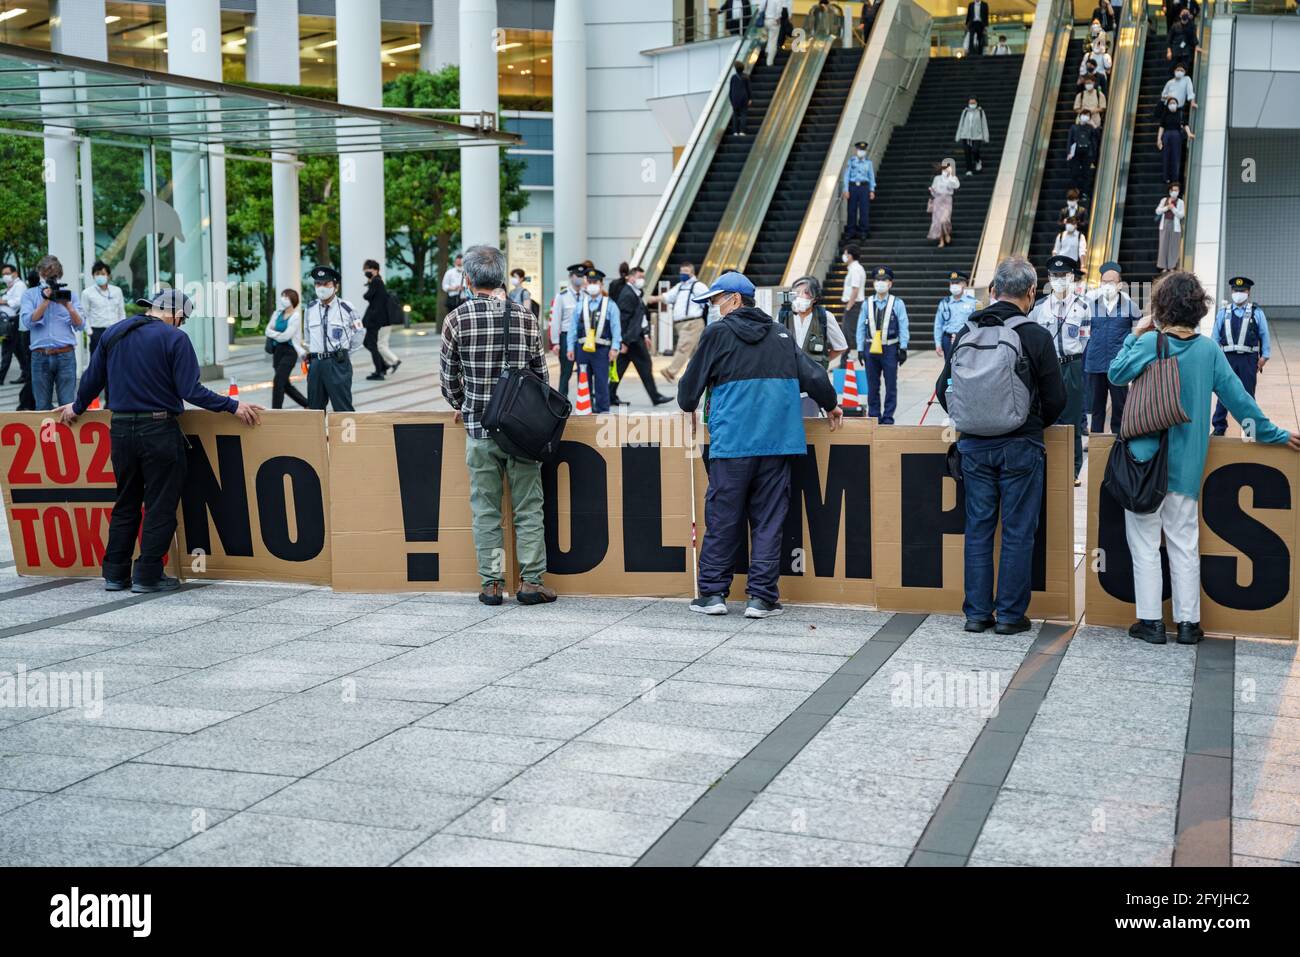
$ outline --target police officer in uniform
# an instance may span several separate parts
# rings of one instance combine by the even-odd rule
[[[845,240],[864,239],[869,235],[870,203],[875,197],[876,178],[873,164],[867,155],[867,142],[861,141],[855,144],[855,154],[848,160],[843,179],[843,198],[848,200],[848,217],[845,229]]]
[[[192,301],[179,290],[169,289],[137,301],[148,313],[117,323],[105,330],[81,380],[75,401],[58,409],[61,422],[72,423],[102,391],[110,396],[112,465],[116,480],[116,494],[102,564],[106,590],[150,593],[178,588],[178,578],[163,575],[163,558],[171,546],[177,523],[177,508],[185,482],[187,442],[176,419],[184,410],[186,401],[207,411],[232,413],[248,425],[257,425],[261,409],[215,393],[201,385],[199,364],[190,338],[179,329],[193,309]],[[141,553],[131,567],[137,539]]]
[[[856,331],[856,342],[859,356],[865,367],[868,390],[868,415],[883,425],[893,425],[897,401],[897,369],[906,361],[909,338],[908,318],[904,301],[892,295],[893,270],[882,266],[873,272],[874,294],[865,301],[860,311]],[[880,381],[883,374],[885,393],[882,410]]]
[[[608,413],[610,409],[609,377],[610,357],[620,352],[622,325],[619,308],[605,292],[603,284],[605,273],[594,267],[586,271],[584,288],[578,306],[569,321],[568,358],[587,371],[592,400],[592,411],[597,414]]]
[[[969,277],[964,273],[953,271],[947,277],[950,296],[940,301],[936,311],[934,326],[935,345],[936,353],[946,361],[950,358],[952,344],[959,332],[966,328],[970,316],[980,308],[974,294],[968,289]]]
[[[1085,395],[1091,419],[1090,433],[1105,433],[1107,400],[1111,404],[1110,432],[1119,434],[1129,386],[1117,386],[1110,382],[1108,372],[1111,363],[1117,356],[1124,341],[1142,317],[1141,309],[1123,290],[1121,265],[1111,260],[1103,264],[1100,273],[1101,286],[1091,297],[1091,316],[1084,361]]]
[[[590,263],[574,263],[567,268],[569,284],[558,291],[552,301],[550,319],[548,327],[548,348],[558,356],[560,365],[558,390],[567,396],[574,363],[569,357],[568,334],[569,322],[578,305],[585,275]]]
[[[303,316],[303,337],[309,363],[307,385],[308,409],[325,410],[328,403],[335,412],[355,412],[352,395],[353,370],[350,354],[362,346],[365,333],[360,316],[352,305],[337,295],[341,276],[337,270],[328,265],[318,265],[311,272],[316,298],[306,309]]]
[[[1211,337],[1224,351],[1229,364],[1250,396],[1255,397],[1258,373],[1262,372],[1271,354],[1270,334],[1265,313],[1250,299],[1254,280],[1240,276],[1229,279],[1231,304],[1225,304],[1217,313]],[[1225,435],[1227,424],[1227,410],[1221,401],[1217,401],[1212,420],[1213,435]]]
[[[796,280],[792,286],[790,301],[782,306],[777,319],[791,332],[797,346],[811,359],[824,370],[829,369],[830,362],[848,351],[848,345],[839,323],[820,303],[822,292],[820,283],[815,277],[807,276]],[[803,414],[805,418],[822,416],[822,408],[805,394],[803,398]]]
[[[1074,466],[1075,486],[1079,485],[1078,476],[1083,464],[1082,425],[1084,393],[1082,361],[1087,344],[1091,313],[1087,302],[1074,291],[1074,278],[1079,268],[1076,260],[1065,256],[1053,256],[1048,262],[1047,268],[1051,292],[1034,306],[1028,316],[1048,331],[1053,340],[1066,393],[1066,405],[1056,423],[1074,426],[1075,462]]]

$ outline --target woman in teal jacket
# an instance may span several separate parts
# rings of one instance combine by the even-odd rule
[[[1195,274],[1175,270],[1162,277],[1153,288],[1150,311],[1124,342],[1108,370],[1110,381],[1117,386],[1130,384],[1156,357],[1155,320],[1166,334],[1170,354],[1179,364],[1181,405],[1191,420],[1168,431],[1168,492],[1158,511],[1147,515],[1125,512],[1126,534],[1134,570],[1137,619],[1129,635],[1155,644],[1166,642],[1161,605],[1162,583],[1160,549],[1162,530],[1170,562],[1174,617],[1178,625],[1178,643],[1194,644],[1204,637],[1200,625],[1199,497],[1209,440],[1212,395],[1217,395],[1238,421],[1254,423],[1254,441],[1272,444],[1286,443],[1300,451],[1300,434],[1287,432],[1268,420],[1232,370],[1223,353],[1212,340],[1199,334],[1197,329],[1211,302]],[[1128,445],[1136,460],[1149,461],[1159,449],[1158,435],[1133,438]]]

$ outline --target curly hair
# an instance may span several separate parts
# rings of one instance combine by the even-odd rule
[[[1211,300],[1196,275],[1188,271],[1174,270],[1158,278],[1152,289],[1150,305],[1153,316],[1164,327],[1172,326],[1196,330],[1211,304]]]

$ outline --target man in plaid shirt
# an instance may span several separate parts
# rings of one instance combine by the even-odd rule
[[[470,497],[478,568],[483,587],[478,600],[490,606],[503,604],[505,559],[501,509],[505,477],[511,490],[517,556],[522,576],[516,596],[520,604],[531,605],[556,601],[556,593],[543,585],[546,563],[541,464],[509,456],[483,429],[481,420],[503,367],[503,313],[510,312],[509,351],[510,367],[528,366],[547,380],[548,375],[540,327],[531,310],[502,296],[506,275],[504,254],[496,247],[481,245],[465,250],[463,270],[473,296],[449,314],[444,321],[441,354],[441,391],[468,431],[466,458],[470,479]]]

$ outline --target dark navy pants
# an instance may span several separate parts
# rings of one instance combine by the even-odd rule
[[[1254,398],[1256,391],[1259,353],[1224,352],[1230,366],[1241,381],[1247,393]],[[1226,430],[1228,421],[1228,412],[1222,401],[1216,399],[1216,406],[1212,420],[1212,430],[1220,434]]]
[[[847,236],[861,238],[868,236],[870,226],[870,189],[868,185],[858,185],[854,184],[849,186],[848,213],[848,218],[845,231]]]
[[[712,458],[708,465],[709,482],[705,502],[706,530],[699,557],[698,587],[701,595],[729,595],[738,556],[749,531],[749,562],[746,592],[750,597],[777,602],[783,528],[788,509],[790,489],[790,459],[785,456]]]
[[[866,363],[868,394],[868,415],[879,420],[880,425],[893,425],[897,399],[898,344],[883,345],[883,353],[873,354],[866,350]],[[882,376],[884,381],[883,410],[881,398],[881,380]]]

